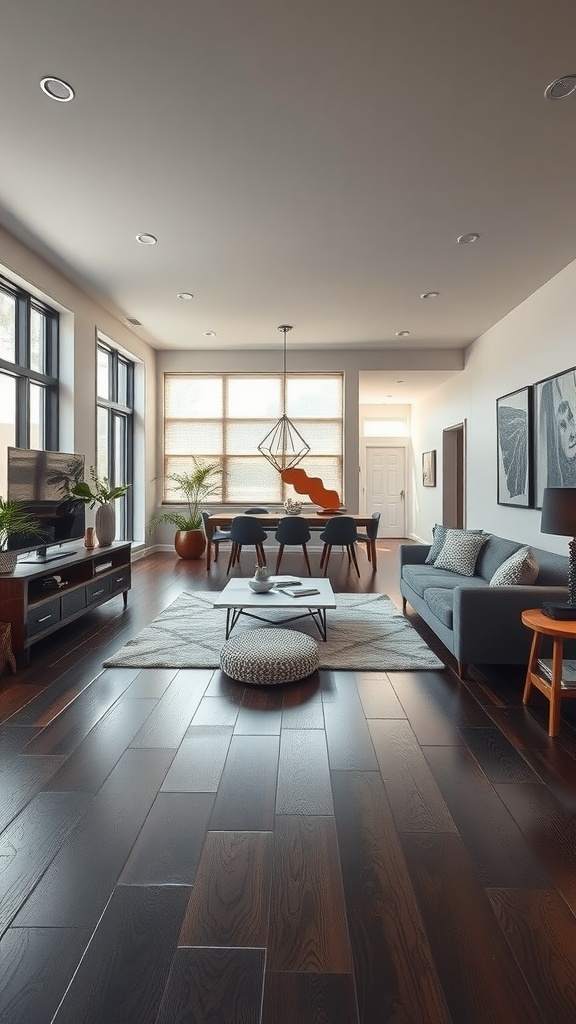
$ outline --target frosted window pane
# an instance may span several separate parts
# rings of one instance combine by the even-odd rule
[[[261,456],[252,458],[237,458],[229,459],[227,463],[228,469],[227,479],[228,499],[232,502],[239,502],[248,507],[256,505],[267,505],[282,501],[282,488],[280,474]]]
[[[101,477],[108,476],[108,471],[109,461],[108,457],[109,443],[109,423],[108,410],[98,406],[97,411],[97,463],[96,465],[97,475]]]
[[[298,378],[288,377],[287,382],[286,414],[291,418],[302,417],[311,418],[342,417],[342,378]]]
[[[44,431],[45,413],[45,389],[41,386],[31,383],[30,386],[30,408],[29,412],[30,418],[30,447],[39,450],[43,450],[45,446]]]
[[[282,414],[281,403],[281,381],[277,378],[229,378],[227,389],[227,415],[231,418],[241,418],[252,419],[263,417],[271,417],[275,420],[279,419]]]
[[[167,478],[169,475],[176,474],[181,475],[190,472],[194,472],[196,467],[192,458],[173,456],[165,457],[165,477],[164,500],[182,503],[184,500],[176,484]],[[222,502],[222,480],[221,476],[216,475],[214,479],[214,490],[209,497],[211,501]],[[215,462],[220,460],[214,459],[209,459],[208,462]]]
[[[408,427],[407,420],[403,418],[387,418],[385,419],[368,419],[364,420],[363,429],[363,436],[368,437],[403,436],[408,436]]]
[[[36,309],[32,308],[30,314],[30,365],[32,369],[42,373],[45,371],[46,329],[46,317]]]
[[[15,362],[15,334],[16,312],[16,304],[14,296],[7,294],[0,290],[0,357],[10,362]]]
[[[118,403],[124,406],[128,406],[128,365],[124,360],[120,359],[118,361],[118,369],[117,382],[118,394],[117,399]]]
[[[165,415],[169,418],[188,418],[192,416],[200,418],[220,418],[223,414],[223,381],[219,378],[190,376],[184,375],[165,375]]]
[[[214,456],[222,454],[222,424],[218,422],[195,421],[186,420],[182,421],[167,421],[165,425],[165,455],[179,455]]]
[[[109,375],[109,369],[110,357],[108,352],[98,347],[97,356],[97,393],[98,397],[108,400],[110,398]]]
[[[311,455],[340,455],[342,448],[342,428],[340,423],[297,420],[295,425],[311,449]]]
[[[226,427],[226,449],[228,453],[233,455],[240,454],[253,455],[257,452],[258,446],[273,427],[278,420],[260,420],[254,423],[246,422],[227,422]]]

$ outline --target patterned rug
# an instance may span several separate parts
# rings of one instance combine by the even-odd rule
[[[287,628],[300,630],[318,640],[320,655],[320,668],[346,670],[398,671],[440,669],[444,666],[387,596],[376,594],[336,594],[337,609],[327,611],[328,637],[326,642],[322,642],[314,621],[306,618],[290,624]],[[225,640],[226,609],[214,609],[212,604],[213,592],[184,592],[175,601],[119,651],[103,663],[107,667],[165,667],[169,668],[218,667],[221,647]],[[263,623],[241,616],[233,634],[257,627],[263,628]],[[273,626],[282,616],[282,611],[268,613]]]

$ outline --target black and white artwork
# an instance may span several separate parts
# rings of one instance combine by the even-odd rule
[[[436,487],[436,450],[432,450],[422,454],[422,482],[425,487]]]
[[[532,387],[524,387],[497,400],[498,504],[529,508],[532,502]]]
[[[576,367],[562,373],[535,383],[535,453],[536,507],[541,509],[544,487],[576,487]]]

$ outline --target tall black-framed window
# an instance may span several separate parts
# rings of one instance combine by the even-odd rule
[[[111,346],[99,340],[97,350],[97,476],[106,477],[113,486],[132,483],[133,469],[134,363]],[[128,487],[127,493],[116,501],[117,540],[133,540],[133,504],[132,487]]]
[[[58,397],[59,313],[40,301],[25,290],[0,276],[0,442],[4,448],[9,445],[17,447],[58,450]],[[6,495],[5,467],[2,463],[0,470],[0,494]]]

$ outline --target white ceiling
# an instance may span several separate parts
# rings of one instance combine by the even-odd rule
[[[277,325],[291,323],[290,348],[463,348],[576,257],[576,94],[556,103],[544,99],[544,89],[554,78],[576,71],[576,3],[572,0],[401,0],[43,0],[0,0],[0,85],[1,89],[0,222],[112,310],[143,322],[135,332],[158,349],[278,347]],[[38,88],[41,76],[61,76],[76,89],[72,104],[53,103]],[[143,230],[158,235],[156,247],[137,245],[135,235]],[[456,245],[456,236],[474,230],[482,236],[473,246]],[[176,299],[179,290],[195,294],[191,303]],[[441,292],[436,300],[419,299],[429,289]]]

